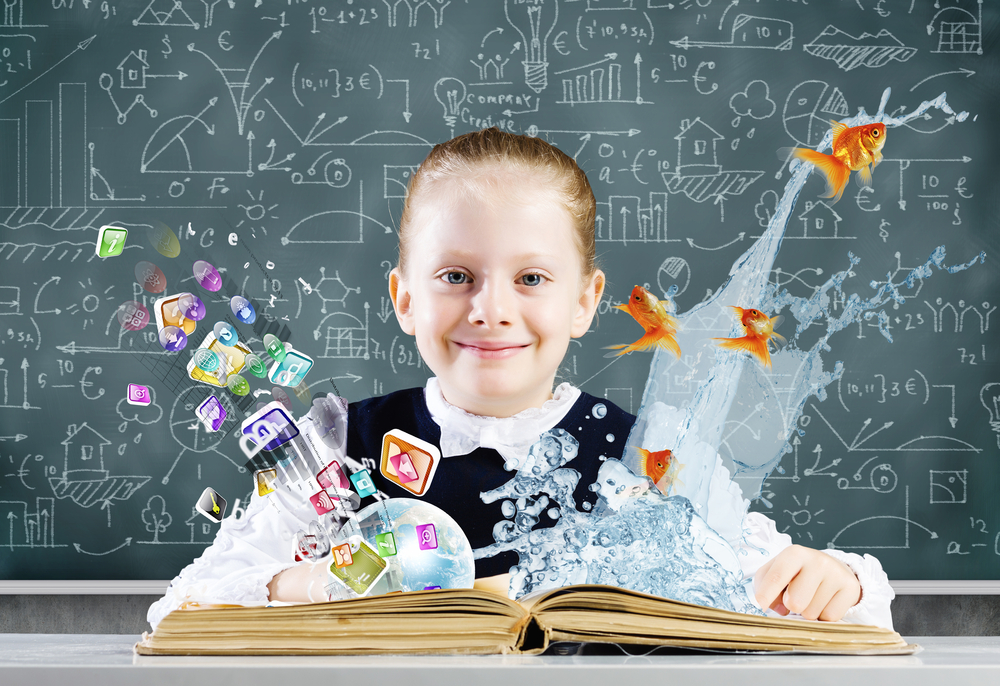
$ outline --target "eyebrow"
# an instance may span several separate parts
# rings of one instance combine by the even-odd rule
[[[551,259],[560,257],[556,253],[536,252],[528,252],[519,254],[512,256],[512,260],[517,262],[530,261],[536,259]],[[477,256],[479,253],[475,251],[448,248],[440,252],[436,257],[445,258],[449,258],[454,257],[460,259],[466,259]]]

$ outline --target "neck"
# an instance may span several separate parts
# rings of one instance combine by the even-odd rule
[[[474,394],[464,394],[441,383],[439,378],[440,388],[446,402],[471,414],[487,417],[504,418],[510,417],[530,408],[541,408],[544,403],[552,398],[551,384],[545,388],[539,389],[523,396],[511,396],[491,397]]]

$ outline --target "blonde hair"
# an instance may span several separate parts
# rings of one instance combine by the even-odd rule
[[[587,177],[573,159],[552,145],[538,138],[508,133],[494,127],[464,134],[435,146],[410,179],[399,227],[399,270],[405,274],[407,249],[421,197],[429,192],[436,183],[446,179],[460,182],[459,190],[474,194],[488,202],[509,193],[509,175],[531,183],[533,188],[549,191],[569,213],[575,225],[575,236],[581,258],[584,278],[588,278],[597,270],[595,235],[596,202]],[[485,188],[497,192],[483,193]]]

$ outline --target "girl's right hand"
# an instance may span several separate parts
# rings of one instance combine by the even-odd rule
[[[328,581],[327,566],[321,561],[316,563],[307,561],[284,570],[273,577],[267,585],[270,601],[293,602],[327,602],[325,587]]]

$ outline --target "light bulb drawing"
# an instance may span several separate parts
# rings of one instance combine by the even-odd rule
[[[997,444],[1000,449],[1000,383],[988,383],[981,388],[980,395],[980,400],[982,404],[987,411],[989,416],[989,425],[993,432],[997,434]]]
[[[556,25],[558,17],[558,0],[551,0],[552,13],[551,24],[542,38],[542,23],[548,23],[543,15],[543,0],[505,0],[504,11],[507,20],[521,36],[525,57],[524,62],[526,85],[538,94],[547,87],[547,46],[549,38]]]
[[[455,78],[447,77],[438,80],[435,85],[434,90],[435,99],[440,103],[444,111],[444,121],[451,130],[451,137],[454,137],[454,130],[460,111],[461,106],[465,99],[467,91],[464,82]]]

